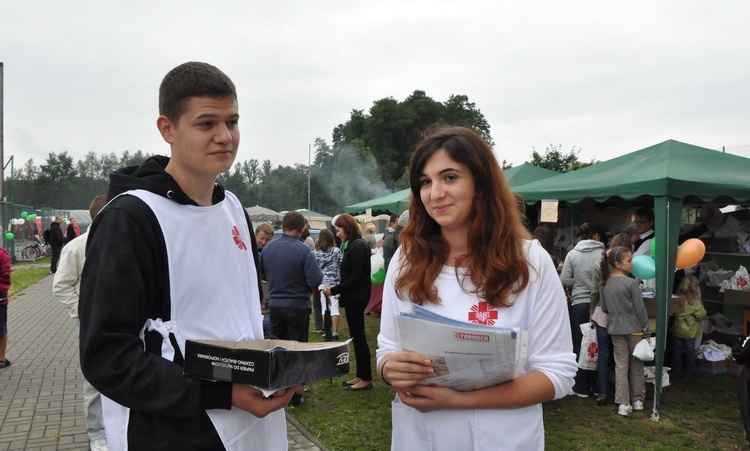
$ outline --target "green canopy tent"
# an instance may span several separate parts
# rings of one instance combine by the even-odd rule
[[[552,170],[535,166],[529,163],[524,163],[524,164],[504,170],[503,173],[508,183],[511,187],[514,187],[560,175],[560,173]]]
[[[647,205],[653,202],[655,216],[656,248],[656,262],[657,338],[655,396],[652,418],[658,420],[660,395],[671,291],[674,275],[677,247],[683,205],[699,205],[711,202],[719,204],[746,203],[750,201],[750,159],[671,140],[662,143],[616,158],[572,172],[519,186],[514,189],[530,205],[548,199],[577,204],[586,199],[593,200],[597,207]]]
[[[365,213],[367,209],[372,209],[372,215],[397,213],[405,210],[408,206],[411,192],[409,188],[392,193],[388,195],[351,205],[345,207],[344,212],[354,215]],[[519,166],[507,169],[504,172],[507,182],[512,186],[519,186],[530,182],[547,178],[559,174],[558,172],[525,163]]]
[[[403,211],[408,205],[410,194],[409,188],[366,201],[344,207],[344,212],[349,214],[356,215],[365,213],[367,209],[372,209],[372,215],[389,214]]]

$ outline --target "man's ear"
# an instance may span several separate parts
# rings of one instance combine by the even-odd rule
[[[165,141],[170,144],[174,144],[174,136],[175,126],[165,115],[160,115],[157,120],[157,127],[160,133]]]

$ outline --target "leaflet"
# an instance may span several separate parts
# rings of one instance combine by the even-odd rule
[[[401,348],[423,354],[431,359],[435,370],[435,376],[424,380],[423,385],[432,384],[449,387],[462,391],[470,391],[497,385],[515,378],[521,373],[525,364],[528,342],[528,333],[517,328],[510,329],[465,323],[441,316],[415,305],[413,312],[403,312],[396,318]]]

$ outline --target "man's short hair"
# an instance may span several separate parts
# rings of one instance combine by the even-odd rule
[[[256,235],[262,232],[268,234],[272,235],[274,234],[274,230],[272,226],[270,224],[266,223],[261,223],[263,224],[259,224],[255,230]]]
[[[180,117],[186,110],[186,104],[192,97],[233,98],[236,102],[237,98],[235,85],[228,76],[216,67],[206,63],[198,62],[187,62],[172,69],[162,80],[159,91],[159,114],[164,116],[176,125]]]
[[[282,229],[286,232],[297,231],[301,232],[305,226],[305,220],[304,216],[300,213],[296,211],[293,211],[286,213],[282,220]]]
[[[92,221],[99,212],[106,204],[107,198],[106,200],[106,195],[101,194],[96,196],[91,202],[89,210]]]
[[[399,213],[395,213],[391,215],[389,219],[389,224],[396,222],[397,222],[400,216],[400,214]]]
[[[644,207],[640,208],[635,211],[635,216],[639,216],[643,217],[648,221],[654,221],[654,213],[652,209]]]

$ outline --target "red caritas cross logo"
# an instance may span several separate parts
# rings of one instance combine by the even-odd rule
[[[485,301],[482,301],[477,304],[472,306],[468,315],[469,321],[473,323],[487,325],[491,326],[495,324],[495,321],[498,317],[498,313],[492,305]]]
[[[235,225],[232,229],[232,235],[235,243],[240,250],[247,250],[247,247],[243,240],[242,240],[240,236],[240,232],[237,226]]]

